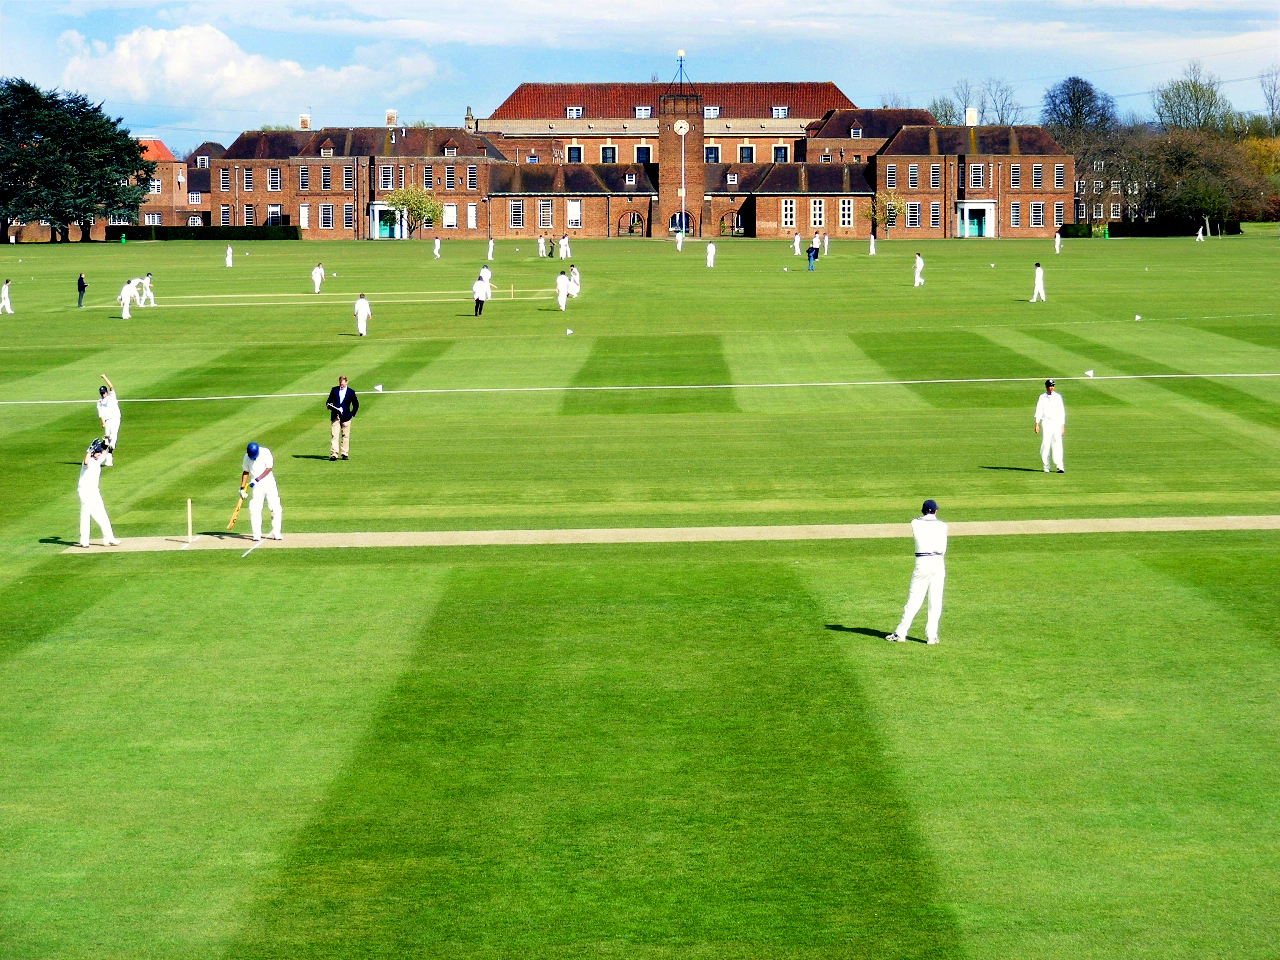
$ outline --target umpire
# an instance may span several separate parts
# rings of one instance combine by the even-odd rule
[[[330,460],[335,461],[341,456],[342,460],[349,460],[349,445],[351,421],[358,413],[359,403],[355,391],[349,388],[347,377],[340,376],[338,385],[331,389],[326,405],[330,413],[331,429]]]

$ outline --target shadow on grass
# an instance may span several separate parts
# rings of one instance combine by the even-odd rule
[[[78,545],[78,541],[66,539],[60,536],[43,537],[38,541],[42,544],[50,544],[68,546]]]
[[[861,627],[848,627],[841,624],[825,624],[826,629],[837,632],[841,632],[857,634],[873,638],[879,640],[885,640],[888,635],[885,631]],[[908,636],[906,639],[911,642],[921,643],[925,643],[925,640]]]
[[[1026,472],[1042,472],[1034,468],[1023,467],[1015,466],[983,466],[980,468],[986,470],[1003,471]]]
[[[307,459],[328,461],[331,458],[327,455],[294,454],[296,455],[292,455],[293,459]]]

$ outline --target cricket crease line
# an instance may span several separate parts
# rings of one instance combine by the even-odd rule
[[[987,384],[1043,382],[1039,376],[1012,378],[984,378],[766,383],[669,385],[576,385],[521,387],[470,387],[402,389],[377,391],[363,387],[361,393],[379,395],[410,395],[633,391],[770,389]],[[1184,373],[1131,375],[1056,376],[1055,381],[1108,381],[1182,379],[1251,379],[1280,377],[1280,372],[1261,372],[1257,373],[1224,373],[1202,374]],[[120,404],[280,399],[326,397],[324,392],[306,392],[251,395],[224,395],[193,397],[144,398],[121,398]],[[0,406],[30,405],[97,404],[91,399],[69,400],[14,400],[0,401]]]
[[[425,547],[636,544],[911,538],[912,532],[909,522],[870,524],[698,527],[526,529],[505,530],[318,533],[288,533],[282,541],[254,543],[241,557],[257,549],[396,548]],[[998,521],[948,521],[948,532],[952,537],[985,536],[1280,530],[1280,515],[1248,515],[1242,516],[1050,519]],[[75,554],[175,551],[189,546],[194,550],[241,549],[249,538],[234,534],[211,534],[186,546],[171,537],[126,538],[116,547],[68,547],[61,552]]]

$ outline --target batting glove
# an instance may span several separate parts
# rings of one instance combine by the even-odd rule
[[[239,488],[239,495],[242,500],[248,498],[248,492],[246,488]]]
[[[254,488],[256,484],[256,480],[250,480],[248,486],[249,490]]]

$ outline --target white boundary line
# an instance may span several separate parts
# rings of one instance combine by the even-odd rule
[[[366,394],[381,395],[542,393],[549,392],[607,392],[630,391],[765,389],[824,388],[894,386],[1020,383],[1041,383],[1041,377],[1012,378],[972,378],[901,380],[679,385],[622,385],[576,386],[427,388],[377,391],[365,390]],[[1178,379],[1243,379],[1280,377],[1280,372],[1261,372],[1257,373],[1169,374],[1121,375],[1054,377],[1059,381],[1070,382]],[[249,395],[222,395],[218,396],[120,399],[120,404],[280,399],[326,397],[326,392]],[[0,400],[0,406],[37,405],[96,404],[92,399],[71,400]]]

